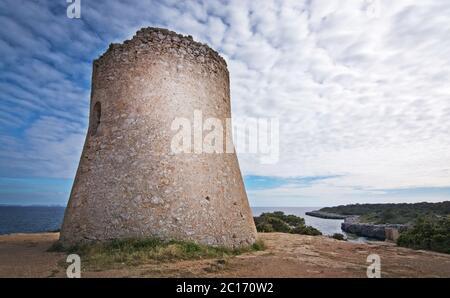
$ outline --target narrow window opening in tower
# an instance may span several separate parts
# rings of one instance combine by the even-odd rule
[[[90,134],[95,135],[97,132],[98,126],[100,125],[101,113],[101,106],[100,102],[96,102],[93,109],[92,128],[92,133]]]

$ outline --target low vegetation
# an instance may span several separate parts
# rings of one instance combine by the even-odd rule
[[[339,240],[346,241],[345,236],[343,234],[339,233],[335,233],[330,237],[337,240]]]
[[[264,243],[260,240],[248,247],[232,249],[223,247],[217,247],[198,244],[193,242],[179,241],[165,241],[155,238],[149,238],[145,239],[131,239],[115,240],[104,242],[82,244],[68,248],[63,248],[57,241],[48,251],[63,251],[69,253],[75,253],[81,256],[83,268],[98,269],[112,268],[124,266],[132,266],[154,262],[163,262],[179,260],[205,259],[208,258],[225,258],[241,254],[247,252],[265,250]]]
[[[325,212],[334,213],[342,215],[360,215],[360,222],[367,222],[377,224],[413,224],[418,217],[429,216],[445,216],[450,215],[450,201],[444,201],[446,202],[432,203],[428,203],[424,202],[420,203],[380,204],[356,204],[322,208],[320,211]]]
[[[422,217],[417,220],[412,228],[400,234],[397,243],[400,246],[416,249],[422,249],[435,251],[450,254],[450,219],[447,215],[446,217],[429,216],[427,217]]]
[[[411,227],[400,234],[397,243],[400,246],[416,249],[423,249],[446,253],[450,253],[450,201],[443,201],[445,202],[431,203],[424,202],[418,203],[380,204],[356,204],[322,208],[319,211],[344,215],[359,215],[359,221],[376,224],[407,224]]]
[[[255,224],[258,232],[280,232],[297,234],[310,235],[323,235],[320,231],[313,227],[305,225],[305,222],[303,218],[293,215],[286,215],[280,211],[277,211],[269,213],[262,213],[259,217],[254,217]]]

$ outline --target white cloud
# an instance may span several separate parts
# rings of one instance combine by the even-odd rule
[[[278,114],[282,123],[281,138],[281,160],[279,164],[271,167],[259,165],[252,159],[240,161],[246,173],[264,175],[268,174],[287,176],[341,174],[345,176],[336,179],[336,185],[368,188],[429,187],[448,186],[450,182],[448,171],[450,167],[449,148],[450,138],[448,111],[450,104],[450,87],[437,78],[448,76],[445,70],[450,64],[448,37],[450,32],[450,15],[445,13],[450,6],[442,1],[426,1],[417,6],[411,1],[394,2],[379,1],[379,15],[375,17],[366,13],[363,1],[312,1],[310,7],[304,7],[310,14],[303,24],[297,24],[301,38],[297,43],[291,39],[287,50],[280,48],[274,67],[264,72],[251,83],[240,75],[246,76],[240,68],[234,73],[235,62],[230,65],[232,75],[239,74],[233,81],[243,81],[248,87],[235,89],[233,100],[245,99],[245,106],[234,105],[234,115],[248,114],[248,107],[270,106],[270,114]],[[274,40],[272,26],[266,41]],[[275,22],[275,26],[288,20],[284,19]],[[302,20],[302,15],[299,10],[298,17],[295,21]],[[427,19],[437,20],[425,24],[421,25]],[[258,55],[258,48],[254,47],[254,55]],[[259,56],[263,59],[265,55],[264,50]],[[306,36],[304,28],[309,28]]]
[[[20,136],[9,134],[9,127],[37,134],[44,120],[65,121],[63,127],[69,131],[73,122],[81,126],[76,132],[67,135],[61,130],[62,139],[42,140],[33,144],[51,149],[59,158],[51,162],[61,163],[54,168],[50,162],[39,175],[45,175],[51,168],[55,175],[68,175],[67,167],[73,175],[79,157],[67,149],[71,146],[81,148],[80,133],[86,126],[90,71],[90,63],[108,44],[129,38],[139,27],[155,25],[167,27],[208,43],[221,52],[227,60],[231,75],[232,107],[234,117],[280,117],[280,162],[275,165],[259,165],[257,157],[241,156],[240,162],[243,173],[270,176],[343,175],[327,182],[325,196],[345,190],[345,195],[360,194],[361,187],[369,193],[375,189],[450,186],[450,71],[450,2],[442,0],[415,1],[411,0],[271,1],[175,1],[83,2],[82,19],[77,23],[64,17],[64,8],[46,1],[26,3],[29,9],[16,9],[12,0],[0,3],[0,11],[11,11],[10,16],[0,14],[0,52],[2,56],[0,86],[4,92],[0,109],[2,117],[0,135],[10,145],[23,142]],[[294,188],[296,195],[309,194],[304,188]],[[13,120],[23,114],[28,121]],[[39,149],[35,154],[45,156]]]

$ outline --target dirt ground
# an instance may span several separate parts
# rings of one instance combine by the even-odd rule
[[[321,236],[309,236],[279,233],[260,233],[259,237],[264,241],[267,247],[264,251],[254,252],[224,259],[214,259],[146,264],[134,267],[122,267],[117,269],[91,272],[82,271],[82,277],[366,277],[366,269],[369,264],[365,261],[369,254],[378,254],[381,259],[381,277],[450,277],[450,255],[424,251],[418,251],[398,247],[393,244],[384,242],[354,243],[336,240]],[[17,234],[0,236],[0,277],[65,277],[65,254],[45,251],[59,238],[58,233],[43,233],[41,234]]]

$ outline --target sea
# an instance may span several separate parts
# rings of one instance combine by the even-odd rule
[[[59,230],[64,216],[65,207],[49,206],[0,206],[0,234],[21,233],[35,233]]]
[[[53,231],[59,230],[63,220],[65,207],[55,206],[0,206],[0,235],[4,234],[19,233],[35,233]],[[305,215],[305,212],[321,209],[319,207],[252,207],[253,215],[257,216],[264,212],[282,211],[286,214],[293,214],[304,218],[306,224],[314,227],[321,231],[324,235],[332,235],[335,233],[341,233],[349,240],[355,242],[365,242],[365,238],[347,234],[341,230],[341,224],[344,220],[328,219],[324,219]]]
[[[313,227],[321,231],[325,235],[332,235],[335,233],[339,233],[344,234],[341,228],[341,224],[344,220],[325,219],[306,215],[305,213],[308,212],[320,209],[322,207],[252,207],[253,215],[258,216],[262,213],[268,212],[281,211],[286,214],[290,214],[295,215],[301,217],[305,219],[305,224]]]

